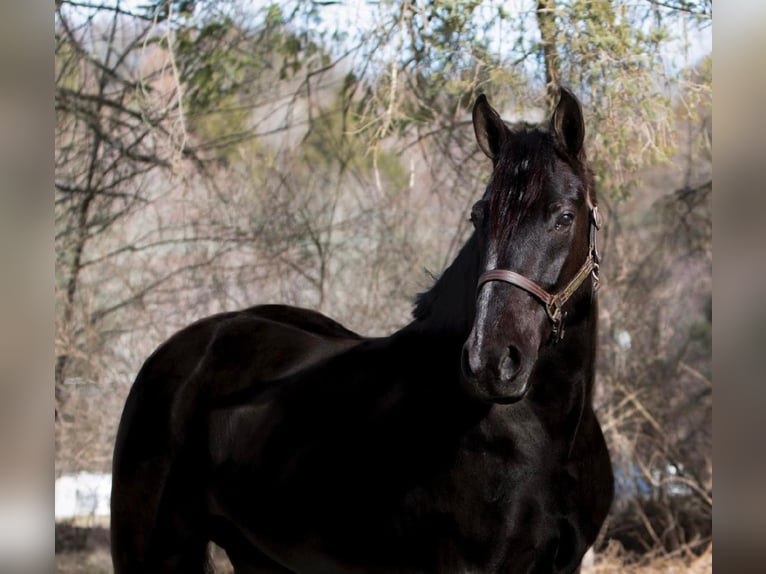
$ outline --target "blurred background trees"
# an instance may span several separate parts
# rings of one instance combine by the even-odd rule
[[[615,462],[619,497],[604,535],[633,541],[636,550],[689,548],[708,542],[712,502],[712,213],[712,55],[709,44],[713,1],[525,0],[330,1],[290,0],[261,3],[195,0],[98,3],[58,0],[55,7],[56,429],[56,472],[109,471],[112,444],[124,400],[141,362],[174,331],[203,315],[264,302],[283,302],[319,309],[359,332],[384,335],[408,322],[413,295],[429,286],[468,235],[467,211],[486,183],[490,168],[474,142],[469,110],[477,94],[484,92],[506,120],[536,122],[545,119],[559,84],[572,88],[585,104],[588,146],[607,223],[601,236],[603,252],[598,410]]]

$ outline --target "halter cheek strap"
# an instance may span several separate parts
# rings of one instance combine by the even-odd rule
[[[590,210],[589,253],[586,260],[577,273],[561,290],[554,294],[550,293],[531,280],[516,272],[503,269],[494,269],[486,272],[480,276],[477,287],[477,293],[485,283],[493,281],[502,281],[523,289],[538,299],[544,305],[547,314],[553,325],[553,336],[555,341],[562,340],[564,335],[563,320],[564,314],[562,309],[564,305],[585,281],[590,275],[592,279],[594,292],[599,286],[599,278],[598,274],[600,259],[597,246],[597,231],[600,227],[601,221],[597,206],[593,205]]]

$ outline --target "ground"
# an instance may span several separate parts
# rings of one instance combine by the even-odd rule
[[[57,574],[113,574],[109,552],[107,524],[102,520],[91,520],[87,522],[56,523],[56,546],[55,565]],[[612,542],[601,552],[594,555],[592,563],[584,564],[580,574],[701,574],[712,573],[712,545],[698,557],[684,548],[672,555],[652,553],[639,557],[625,552],[619,543]],[[223,551],[216,547],[212,551],[217,574],[231,574],[233,571]]]

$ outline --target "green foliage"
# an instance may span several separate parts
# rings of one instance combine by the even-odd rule
[[[181,82],[187,128],[202,142],[228,147],[249,137],[260,102],[274,92],[310,88],[315,74],[344,61],[342,93],[348,102],[345,120],[355,124],[348,129],[371,149],[385,149],[381,142],[389,137],[408,138],[453,131],[455,122],[464,118],[478,92],[488,92],[495,102],[511,106],[523,116],[540,110],[544,102],[546,69],[535,2],[513,7],[499,0],[416,0],[408,3],[384,2],[372,6],[372,22],[361,18],[358,30],[331,28],[335,6],[303,0],[277,0],[257,6],[242,2],[212,2],[208,0],[163,1],[148,2],[138,11],[173,29],[170,46],[167,34],[157,34],[153,40],[173,52]],[[668,68],[663,56],[684,18],[693,25],[706,25],[712,17],[712,1],[676,0],[660,3],[636,3],[623,0],[561,0],[545,4],[552,9],[547,35],[555,39],[557,78],[580,96],[586,108],[590,151],[601,193],[618,199],[628,195],[641,168],[672,158],[676,150],[675,126],[679,111],[672,108],[681,82],[690,100],[711,89],[712,77],[701,71],[693,79]],[[315,118],[307,144],[320,154],[313,139],[328,129],[326,118]],[[699,105],[687,105],[689,114],[699,114]],[[346,138],[333,137],[332,141],[347,145]]]
[[[236,26],[229,18],[225,17],[220,21],[214,21],[206,24],[200,28],[184,28],[177,33],[174,47],[178,65],[181,70],[181,79],[184,86],[185,106],[190,114],[207,111],[222,100],[240,90],[246,69],[256,64],[250,56],[231,49],[230,41],[236,34]],[[168,47],[163,37],[164,48]],[[205,57],[199,58],[202,53]]]
[[[433,1],[378,5],[377,25],[358,37],[356,50],[364,64],[353,72],[356,89],[356,111],[362,119],[360,136],[366,136],[370,146],[391,135],[404,139],[423,131],[451,130],[455,120],[470,107],[477,92],[488,91],[499,101],[509,101],[522,113],[540,105],[544,75],[542,55],[532,10],[513,13],[500,1]],[[553,31],[558,52],[561,82],[579,94],[587,107],[589,146],[602,192],[614,198],[626,197],[635,181],[635,175],[642,167],[671,159],[676,149],[674,117],[671,104],[674,96],[675,76],[661,56],[673,37],[673,26],[688,3],[674,11],[647,4],[638,5],[618,0],[574,0],[554,5]],[[300,70],[295,59],[304,45],[297,36],[282,52],[287,67],[296,73]]]
[[[269,83],[293,89],[299,80],[310,86],[312,75],[321,69],[332,69],[337,53],[354,53],[340,91],[349,100],[343,121],[352,121],[347,131],[367,142],[368,149],[381,150],[380,142],[390,136],[409,138],[416,134],[452,130],[454,122],[470,108],[477,92],[489,92],[495,102],[507,102],[524,115],[540,107],[544,93],[545,63],[533,5],[516,11],[498,0],[438,0],[376,4],[375,22],[357,32],[327,28],[326,6],[299,0],[275,2],[248,11],[255,16],[246,24],[235,17],[231,6],[204,2],[175,4],[173,10],[178,24],[175,48],[184,88],[184,102],[192,130],[205,140],[224,140],[225,133],[245,133],[250,127],[254,85]],[[712,9],[709,2],[670,2],[667,7],[619,0],[572,0],[548,3],[553,11],[546,34],[555,38],[557,77],[583,99],[588,120],[589,148],[601,193],[616,198],[627,197],[643,167],[668,160],[676,151],[674,99],[679,76],[668,69],[662,53],[673,39],[680,18],[691,16],[703,24]],[[342,121],[325,110],[313,120],[306,151],[318,161],[327,152],[318,141],[323,136],[341,146],[332,153],[344,158],[348,141],[327,126]],[[713,80],[702,75],[687,84],[711,86]]]
[[[672,138],[673,125],[670,110],[670,95],[665,84],[669,76],[660,54],[662,45],[670,38],[667,26],[662,20],[648,19],[642,8],[625,3],[606,0],[575,0],[559,11],[559,40],[562,83],[573,87],[583,100],[586,107],[591,137],[590,148],[600,192],[615,198],[625,197],[634,182],[634,174],[645,165],[666,160],[673,154],[675,143]]]
[[[260,8],[250,8],[251,14],[247,19],[230,4],[205,4],[206,11],[198,16],[188,12],[176,15],[176,32],[170,39],[165,34],[158,39],[163,48],[172,50],[179,73],[183,97],[183,112],[187,121],[187,128],[195,137],[200,147],[215,150],[215,157],[233,160],[240,152],[253,153],[257,148],[252,127],[258,118],[253,114],[271,99],[282,84],[288,84],[302,73],[306,73],[328,64],[330,56],[316,38],[323,36],[314,30],[294,27],[290,21],[296,14],[287,14],[278,3],[272,3]],[[235,149],[248,141],[250,150]]]
[[[393,189],[403,189],[407,184],[407,174],[396,155],[384,149],[372,150],[359,145],[356,136],[361,130],[364,117],[346,109],[342,94],[312,120],[309,130],[301,145],[301,153],[306,165],[312,166],[312,171],[316,169],[325,170],[339,167],[342,171],[351,170],[367,175],[376,168]]]

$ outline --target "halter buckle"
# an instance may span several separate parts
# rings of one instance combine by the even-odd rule
[[[554,342],[558,342],[564,338],[564,332],[563,319],[566,314],[562,314],[562,309],[557,298],[552,298],[545,306],[548,316],[552,323],[552,337]]]

